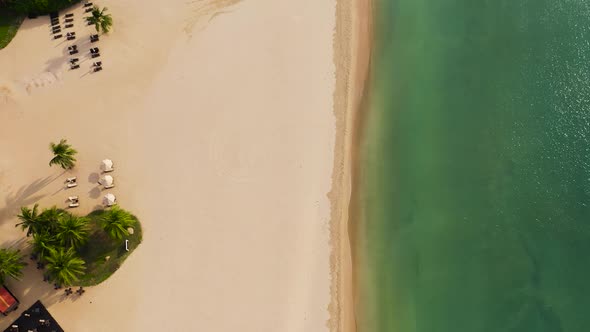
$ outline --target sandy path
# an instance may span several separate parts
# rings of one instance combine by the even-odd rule
[[[166,8],[136,0],[125,2],[105,1],[118,23],[113,35],[100,41],[106,70],[97,75],[66,71],[62,48],[47,38],[47,25],[29,23],[5,52],[0,52],[1,83],[12,92],[0,106],[0,147],[5,154],[0,160],[0,245],[12,244],[23,236],[13,227],[15,210],[22,204],[63,205],[62,173],[48,167],[47,143],[66,136],[80,152],[78,168],[71,172],[83,180],[75,192],[83,198],[80,213],[88,212],[98,204],[102,195],[93,182],[99,161],[108,156],[116,162],[114,191],[122,206],[135,212],[144,223],[144,244],[111,279],[75,300],[65,299],[39,280],[39,272],[30,267],[25,281],[8,283],[21,299],[25,307],[40,297],[67,331],[203,330],[208,331],[326,331],[330,298],[329,231],[330,203],[326,195],[330,191],[334,152],[335,122],[333,111],[334,71],[332,41],[335,19],[335,1],[291,1],[285,0],[172,2]],[[56,78],[27,91],[26,86],[41,75]],[[28,52],[17,60],[17,51],[32,46],[50,50],[43,54]],[[47,57],[57,59],[47,68]],[[0,330],[10,322],[0,319]]]

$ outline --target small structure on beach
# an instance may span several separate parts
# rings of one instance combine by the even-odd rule
[[[108,159],[104,159],[101,163],[100,169],[104,172],[109,172],[114,170],[113,168],[113,164],[112,160]]]
[[[116,196],[111,193],[109,193],[105,195],[103,199],[103,204],[106,206],[111,206],[115,204],[116,204]]]
[[[17,309],[19,304],[19,302],[13,294],[4,286],[0,286],[0,313],[5,316],[9,313]]]
[[[64,332],[64,331],[50,314],[45,307],[40,301],[37,301],[28,309],[22,313],[20,317],[11,324],[4,332],[24,332],[28,331],[47,332]]]

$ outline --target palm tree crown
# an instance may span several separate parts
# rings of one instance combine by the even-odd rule
[[[70,169],[74,167],[76,160],[74,155],[78,152],[72,148],[71,145],[67,144],[67,140],[61,139],[58,144],[52,143],[50,144],[50,148],[53,152],[54,156],[49,163],[50,166],[56,164],[60,166],[64,169]]]
[[[43,228],[42,231],[52,233],[50,234],[55,234],[59,224],[60,220],[66,216],[67,214],[65,211],[54,206],[44,210],[39,216]]]
[[[5,282],[6,277],[11,277],[18,280],[22,277],[22,270],[26,264],[23,259],[23,257],[18,250],[0,249],[0,285]]]
[[[40,260],[42,260],[49,255],[49,252],[58,244],[58,240],[52,235],[46,232],[44,233],[33,234],[33,239],[29,242],[33,247],[33,252],[37,254]]]
[[[61,218],[58,223],[56,237],[60,244],[69,248],[69,247],[78,248],[86,242],[88,238],[89,234],[89,219],[84,217],[79,217],[69,214],[68,214]]]
[[[21,222],[16,224],[15,227],[21,226],[22,230],[27,230],[26,236],[28,237],[33,234],[36,234],[40,232],[42,228],[42,221],[39,215],[37,210],[38,208],[38,204],[35,204],[32,209],[25,207],[21,207],[21,213],[17,216]]]
[[[104,214],[101,220],[102,226],[104,230],[108,233],[111,238],[120,240],[124,237],[129,235],[128,228],[132,227],[134,223],[133,216],[128,212],[116,206]]]
[[[94,6],[91,13],[93,16],[87,17],[88,22],[94,25],[97,32],[108,33],[113,25],[113,21],[110,14],[104,14],[109,9],[105,7],[101,10],[98,6]]]
[[[79,280],[79,277],[83,275],[85,270],[85,263],[81,258],[77,257],[75,252],[72,247],[67,250],[63,248],[57,249],[50,249],[49,254],[46,258],[47,263],[46,268],[51,279],[55,281],[60,285],[69,286],[74,282]]]

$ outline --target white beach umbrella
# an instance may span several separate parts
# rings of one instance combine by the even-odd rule
[[[103,204],[108,206],[113,205],[115,203],[116,199],[115,195],[111,194],[113,193],[109,193],[104,196]]]
[[[111,170],[113,165],[113,164],[112,160],[108,159],[106,159],[101,162],[101,170],[106,171]]]
[[[111,186],[113,183],[113,177],[109,175],[106,175],[102,177],[99,182],[101,184],[104,186]]]

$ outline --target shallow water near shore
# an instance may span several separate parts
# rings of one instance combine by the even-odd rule
[[[488,1],[448,0],[433,3],[422,0],[381,0],[376,2],[376,43],[369,117],[362,153],[360,200],[363,208],[359,234],[361,313],[359,331],[428,332],[493,332],[497,331],[534,332],[589,331],[590,327],[590,229],[590,4],[581,0],[510,0]]]

